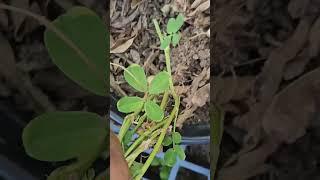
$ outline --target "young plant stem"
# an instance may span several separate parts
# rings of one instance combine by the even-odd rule
[[[150,147],[156,137],[159,136],[160,130],[156,130],[158,131],[153,132],[151,136],[148,140],[142,142],[138,148],[131,154],[127,157],[126,156],[127,163],[128,161],[128,165],[130,168],[136,158],[142,153]]]
[[[134,133],[139,129],[137,128],[141,128],[140,127],[143,123],[147,116],[147,114],[145,113],[139,118],[138,122],[133,131]]]
[[[153,150],[144,164],[140,172],[134,179],[137,180],[141,180],[143,176],[151,164],[156,155],[159,151],[162,144],[163,140],[170,125],[175,116],[176,113],[178,113],[179,106],[180,102],[179,98],[177,96],[173,99],[175,99],[175,105],[171,113],[164,126],[161,130],[161,133],[156,144],[155,145]]]
[[[130,146],[127,151],[126,151],[124,156],[127,157],[134,149],[135,148],[148,136],[156,130],[160,128],[163,124],[165,124],[166,121],[163,121],[157,124],[157,125],[145,132],[141,135],[140,135],[138,139],[137,138],[131,146],[130,144]]]
[[[224,119],[224,114],[221,108],[216,105],[212,105],[210,108],[210,119],[213,119],[212,124],[211,122],[212,136],[211,134],[212,140],[211,147],[210,149],[212,150],[211,157],[211,167],[212,175],[211,173],[212,180],[216,179],[215,178],[215,174],[217,169],[217,165],[220,153],[220,146],[222,138],[223,133]]]

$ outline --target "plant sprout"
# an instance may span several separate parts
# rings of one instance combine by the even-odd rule
[[[160,40],[160,49],[164,51],[166,63],[166,70],[160,72],[153,77],[147,77],[142,67],[136,64],[133,64],[126,68],[120,66],[113,63],[110,64],[121,67],[124,71],[124,77],[126,81],[132,88],[138,92],[143,93],[143,97],[131,96],[126,96],[121,98],[117,103],[117,107],[120,112],[127,113],[124,119],[124,123],[121,127],[118,137],[123,147],[128,164],[134,179],[140,180],[151,165],[163,165],[160,174],[161,179],[168,179],[170,168],[176,163],[177,157],[184,161],[185,157],[184,151],[179,144],[181,141],[181,135],[175,131],[175,125],[179,109],[180,99],[175,90],[173,84],[171,68],[170,51],[171,45],[174,47],[180,42],[181,36],[179,31],[184,22],[184,18],[181,14],[174,18],[170,18],[166,27],[166,32],[161,32],[158,22],[154,18],[153,22],[158,36]],[[136,162],[137,157],[146,150],[152,148],[152,152],[144,163]],[[164,160],[160,160],[155,157],[163,146],[167,146],[168,148],[165,153]],[[173,108],[167,105],[170,98],[174,100]],[[138,134],[138,138],[131,142],[134,134]],[[173,122],[173,128],[171,133],[169,132],[170,126]],[[134,128],[129,128],[134,124]]]

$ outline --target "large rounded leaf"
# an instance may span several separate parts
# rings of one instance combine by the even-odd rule
[[[127,113],[133,112],[138,110],[142,108],[144,103],[143,99],[139,97],[132,97],[124,96],[126,97],[122,97],[117,103],[117,107],[120,112]]]
[[[107,96],[108,84],[109,66],[108,57],[109,43],[107,31],[107,26],[104,25],[102,20],[92,11],[83,7],[74,7],[65,14],[57,18],[52,24],[67,38],[63,39],[54,32],[49,29],[45,30],[45,43],[49,53],[55,64],[70,78],[84,88],[96,94],[103,96]]]
[[[144,108],[148,118],[156,122],[160,122],[164,117],[164,113],[162,109],[161,109],[159,105],[152,101],[147,101],[145,104]]]
[[[149,91],[150,94],[159,94],[164,92],[169,89],[169,83],[170,75],[166,72],[160,72],[154,77],[150,84]]]
[[[125,79],[128,83],[130,85],[135,89],[138,91],[142,92],[146,92],[147,90],[147,80],[146,75],[142,67],[136,64],[133,64],[129,66],[124,73],[124,77]]]
[[[23,144],[28,155],[36,159],[44,161],[61,161],[84,156],[91,152],[96,152],[102,147],[105,142],[107,134],[107,124],[101,117],[93,113],[85,112],[51,112],[42,115],[32,120],[25,128],[22,136]]]

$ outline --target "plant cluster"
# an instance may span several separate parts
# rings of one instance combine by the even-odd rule
[[[160,48],[164,51],[166,62],[166,69],[153,76],[147,77],[142,67],[136,64],[133,64],[126,68],[120,66],[124,71],[124,78],[129,85],[135,90],[143,95],[141,97],[135,96],[126,96],[121,98],[117,103],[117,107],[120,112],[127,113],[125,117],[118,136],[125,153],[125,157],[127,161],[134,179],[140,180],[148,169],[150,165],[162,165],[160,175],[161,179],[168,179],[170,169],[176,162],[177,158],[184,160],[186,155],[180,145],[181,139],[181,135],[175,131],[175,124],[178,114],[180,102],[180,98],[175,91],[171,74],[170,48],[175,46],[179,43],[181,36],[179,31],[184,22],[184,18],[181,14],[174,18],[170,18],[166,27],[166,32],[162,32],[157,21],[153,20],[157,33],[161,43]],[[154,148],[145,162],[137,162],[136,160],[142,153],[150,148]],[[161,148],[166,150],[163,160],[155,157]],[[174,102],[173,107],[168,105],[171,97]],[[138,135],[137,139],[133,139],[134,134]],[[111,63],[112,65],[119,66],[119,65]],[[170,132],[170,127],[174,126]]]

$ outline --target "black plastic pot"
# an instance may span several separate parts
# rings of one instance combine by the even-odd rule
[[[182,141],[181,143],[185,145],[204,144],[209,144],[210,140],[210,125],[208,124],[196,124],[188,125],[188,124],[183,126],[183,128],[178,130],[182,135]],[[125,115],[117,110],[116,104],[118,99],[115,95],[111,94],[110,97],[110,112],[111,120],[115,123],[119,125],[121,125],[123,121],[123,119],[122,119]]]

